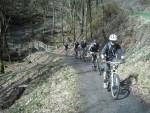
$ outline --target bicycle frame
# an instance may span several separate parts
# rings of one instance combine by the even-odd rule
[[[110,64],[111,70],[110,68],[111,73],[114,73],[112,74],[116,73],[116,75],[118,71],[117,70],[119,64],[122,64],[119,62],[115,62],[107,61],[106,63]]]
[[[114,99],[117,99],[120,91],[120,79],[119,78],[117,69],[119,64],[121,63],[119,62],[108,62],[106,63],[110,64],[111,67],[110,72],[109,80],[108,83],[109,81],[108,89],[110,87],[111,88],[112,96]],[[116,93],[115,91],[116,89]]]
[[[74,48],[75,54],[76,59],[77,58],[79,54],[79,48]]]
[[[91,53],[92,57],[92,60],[94,68],[95,71],[98,66],[99,69],[98,60],[98,52],[93,52]]]
[[[68,56],[68,49],[65,49],[65,55]]]

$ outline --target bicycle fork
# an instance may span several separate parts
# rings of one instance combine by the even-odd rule
[[[119,79],[116,73],[113,72],[111,75],[111,87],[115,87],[120,85],[119,82],[119,80],[117,79]]]

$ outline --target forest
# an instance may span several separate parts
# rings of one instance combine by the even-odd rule
[[[143,107],[149,105],[150,101],[150,78],[149,72],[150,60],[150,32],[149,34],[150,26],[150,0],[71,0],[0,0],[0,113],[78,113],[108,113],[112,112],[119,113],[126,113],[125,107],[129,108],[128,113],[133,113],[134,108],[138,111],[134,113],[150,113],[150,111],[147,106],[145,111]],[[118,38],[118,42],[125,51],[125,64],[119,66],[118,70],[121,74],[121,81],[127,80],[128,88],[134,93],[125,99],[121,100],[128,105],[124,107],[118,102],[115,107],[112,100],[108,101],[108,99],[104,100],[101,98],[107,98],[105,94],[106,92],[100,87],[102,82],[102,75],[99,80],[99,76],[94,72],[90,72],[92,62],[85,63],[81,60],[74,58],[74,50],[73,46],[76,41],[80,42],[85,40],[89,46],[94,40],[97,40],[101,50],[108,41],[111,34],[116,34]],[[69,42],[69,56],[65,56],[64,44]],[[104,107],[104,111],[102,107],[95,107],[98,106],[103,106],[103,100],[106,105],[111,102],[109,110],[106,110],[107,106]],[[137,97],[141,101],[139,102],[133,99]],[[96,77],[91,79],[90,74]],[[136,107],[131,107],[131,104],[135,104]],[[83,76],[87,74],[87,79]],[[87,81],[84,85],[82,81]],[[94,88],[94,87],[98,88],[97,92]],[[114,105],[115,110],[111,109]],[[101,92],[102,94],[94,95]],[[119,105],[122,109],[120,111]]]

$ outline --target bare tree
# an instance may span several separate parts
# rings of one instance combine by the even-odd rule
[[[96,0],[96,10],[98,9],[99,1],[100,0]],[[96,11],[96,12],[97,12],[98,11]]]
[[[73,18],[74,22],[74,28],[73,26],[74,30],[74,43],[76,39],[76,9],[75,0],[73,2],[73,7],[74,5],[73,10],[74,14]]]
[[[56,20],[55,16],[55,11],[56,13],[55,9],[56,11],[55,6],[55,1],[53,0],[53,21],[52,30],[52,34],[54,38],[55,25],[55,21],[56,23],[55,18]]]
[[[103,37],[105,41],[107,40],[106,38],[105,27],[104,29],[105,25],[105,18],[104,20],[105,16],[104,18],[104,12],[105,8],[104,5],[104,1],[102,0],[101,1],[103,13],[103,27],[102,31]]]
[[[81,35],[83,35],[84,29],[84,25],[85,21],[84,16],[85,18],[85,0],[82,0],[81,4],[82,3],[81,13],[82,11],[82,20],[81,31]]]
[[[64,2],[63,0],[62,1],[61,14],[61,27],[62,39],[63,45],[64,43],[64,22],[63,24],[64,18],[64,14],[63,16],[64,12],[63,10]]]
[[[4,58],[4,51],[5,53],[8,48],[6,36],[7,31],[8,27],[8,24],[10,20],[10,19],[11,18],[7,19],[3,11],[1,9],[0,12],[0,44],[1,42],[0,49],[0,53],[1,67],[1,73],[5,73],[5,68],[3,60]]]
[[[92,5],[91,0],[87,0],[87,12],[90,25],[90,37],[93,38],[93,34],[92,25]]]

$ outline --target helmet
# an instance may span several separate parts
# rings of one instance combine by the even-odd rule
[[[112,41],[117,41],[118,37],[117,39],[117,35],[113,34],[112,33],[109,37],[109,40]]]
[[[94,38],[93,42],[96,43],[96,40]]]
[[[94,42],[93,44],[95,47],[96,43],[96,42]]]

